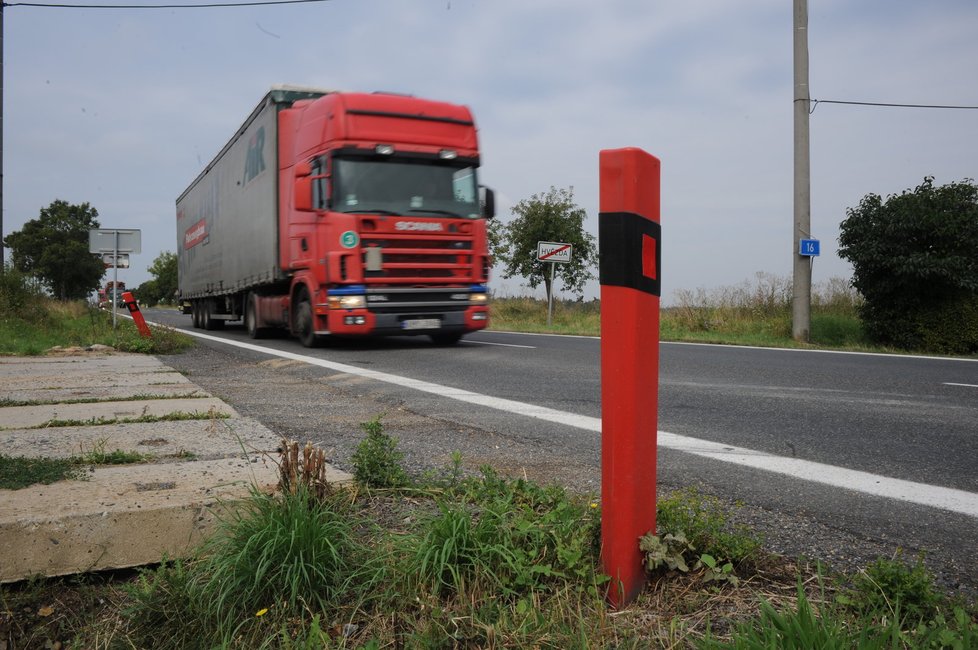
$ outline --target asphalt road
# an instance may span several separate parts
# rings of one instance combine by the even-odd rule
[[[659,430],[676,436],[660,436],[658,475],[659,489],[694,484],[762,511],[817,523],[825,534],[871,541],[881,549],[900,547],[952,558],[944,579],[954,584],[956,567],[978,566],[978,380],[978,361],[883,355],[851,354],[665,343],[660,347]],[[600,459],[600,343],[599,339],[487,332],[468,336],[458,346],[437,349],[424,337],[395,338],[365,343],[344,343],[310,351],[289,338],[251,341],[240,327],[205,334],[319,361],[316,372],[354,374],[391,402],[409,404],[413,413],[523,442],[584,469],[596,489]],[[190,316],[147,309],[147,318],[190,330]],[[937,490],[936,506],[914,503],[915,497]],[[696,453],[711,442],[718,453]],[[203,343],[218,350],[226,345],[209,339]],[[262,352],[238,349],[236,353],[262,357]],[[978,582],[974,575],[961,578],[973,588]]]

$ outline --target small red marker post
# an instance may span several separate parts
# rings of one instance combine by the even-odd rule
[[[131,292],[126,291],[122,295],[124,303],[128,309],[132,316],[133,320],[142,336],[146,338],[152,338],[151,332],[145,321],[145,320],[139,309],[138,305]]]
[[[600,151],[599,264],[601,291],[602,458],[602,564],[611,579],[607,598],[614,607],[626,605],[640,593],[646,580],[638,538],[655,529],[656,501],[656,464],[661,257],[660,236],[660,160],[637,147]]]

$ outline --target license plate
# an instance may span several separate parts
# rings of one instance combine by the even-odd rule
[[[440,326],[440,319],[407,319],[402,322],[402,329],[407,330],[438,329]]]

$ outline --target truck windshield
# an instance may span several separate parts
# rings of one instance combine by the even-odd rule
[[[338,158],[334,160],[333,179],[333,209],[340,212],[358,213],[365,212],[472,218],[480,217],[479,197],[475,168],[460,162],[400,159],[381,159]]]

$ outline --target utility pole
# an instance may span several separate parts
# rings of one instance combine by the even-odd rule
[[[4,3],[0,0],[0,274],[4,273],[3,230],[3,9]]]
[[[806,342],[810,339],[810,318],[812,273],[811,258],[802,255],[799,246],[801,240],[811,238],[810,153],[809,121],[810,109],[808,33],[808,17],[807,0],[794,0],[794,58],[794,195],[792,252],[793,256],[793,316],[792,335],[795,340]]]

